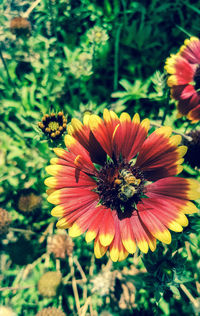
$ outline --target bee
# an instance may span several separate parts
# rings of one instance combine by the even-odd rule
[[[118,197],[121,201],[125,202],[129,199],[133,197],[137,192],[138,191],[137,187],[140,185],[141,181],[141,180],[136,178],[132,173],[132,172],[126,169],[123,169],[119,171],[119,178],[115,179],[115,184],[119,186],[119,190]]]
[[[120,177],[124,180],[125,183],[130,185],[137,186],[140,184],[141,180],[136,178],[129,170],[123,169],[119,172]]]
[[[123,201],[124,202],[125,202],[133,196],[137,191],[137,190],[133,185],[125,184],[126,185],[122,185],[120,188],[120,190],[118,194],[119,199]]]

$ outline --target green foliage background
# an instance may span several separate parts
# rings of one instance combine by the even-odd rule
[[[186,1],[171,0],[165,1],[91,0],[60,0],[20,1],[3,0],[0,5],[0,58],[0,200],[1,207],[7,210],[12,218],[11,227],[7,235],[0,236],[1,273],[0,304],[12,307],[18,316],[34,316],[38,311],[47,306],[59,307],[68,315],[77,315],[77,307],[72,284],[72,268],[67,259],[58,261],[46,252],[46,243],[48,235],[55,231],[56,220],[50,216],[51,205],[45,200],[47,196],[44,181],[46,176],[45,167],[54,155],[52,149],[58,145],[64,147],[63,140],[58,144],[47,139],[37,126],[43,115],[53,112],[63,111],[70,121],[73,116],[82,119],[86,110],[101,115],[104,108],[114,109],[118,114],[125,110],[132,115],[137,111],[142,118],[148,117],[157,125],[164,124],[183,134],[197,127],[183,118],[178,120],[175,104],[169,97],[169,92],[166,86],[166,75],[163,70],[165,60],[171,53],[176,52],[188,36],[199,36],[200,30],[199,20],[200,16],[198,1]],[[82,279],[77,264],[77,259],[86,275],[86,281],[77,284],[81,311],[78,315],[106,315],[105,310],[112,315],[197,315],[200,311],[199,295],[200,291],[199,276],[200,254],[198,250],[200,243],[198,231],[199,223],[198,215],[191,215],[189,227],[182,233],[173,234],[173,243],[167,247],[159,243],[156,252],[141,256],[139,252],[133,257],[129,256],[124,262],[111,264],[106,256],[99,260],[93,258],[93,244],[86,244],[82,236],[74,240],[73,264],[75,269],[75,279]],[[38,293],[37,282],[44,272],[57,270],[59,265],[63,276],[63,285],[57,296],[52,298],[44,298]],[[29,215],[17,213],[16,196],[24,188],[34,188],[42,198],[42,205],[38,213]],[[31,36],[15,36],[10,29],[10,20],[20,15],[28,18],[31,25]],[[200,179],[199,170],[184,164],[183,176]],[[101,41],[91,35],[94,29],[101,33]],[[36,6],[29,10],[32,5],[37,2]],[[106,290],[105,279],[108,285]]]

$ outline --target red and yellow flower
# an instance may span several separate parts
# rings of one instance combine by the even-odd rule
[[[168,79],[168,86],[171,87],[171,97],[178,101],[178,110],[180,115],[186,115],[188,119],[193,120],[191,121],[196,122],[200,120],[200,40],[195,37],[191,37],[190,39],[186,39],[183,46],[182,46],[177,54],[172,54],[166,61],[165,69],[170,75]]]
[[[156,239],[168,245],[171,241],[171,235],[169,229],[176,232],[181,232],[184,226],[188,225],[186,214],[191,214],[197,211],[196,206],[190,201],[200,197],[200,186],[197,181],[174,176],[182,171],[183,157],[187,151],[187,146],[179,146],[181,139],[180,135],[171,136],[172,131],[170,127],[161,127],[147,137],[150,124],[149,119],[144,119],[141,123],[138,113],[131,119],[127,113],[122,113],[119,119],[115,112],[105,109],[102,120],[98,115],[85,115],[83,123],[73,118],[68,127],[68,133],[65,137],[66,150],[59,148],[53,149],[58,157],[51,160],[51,165],[47,167],[47,171],[51,176],[44,181],[49,188],[48,201],[56,206],[52,209],[52,215],[59,218],[57,226],[64,229],[69,228],[69,235],[73,238],[86,232],[85,238],[88,243],[94,240],[94,251],[97,258],[103,257],[109,247],[110,256],[113,261],[120,261],[126,258],[128,254],[134,254],[137,246],[142,252],[147,253],[149,248],[153,252],[156,248]]]

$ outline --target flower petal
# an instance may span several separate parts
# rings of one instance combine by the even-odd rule
[[[164,243],[169,244],[171,243],[171,235],[169,231],[159,220],[152,212],[152,210],[151,208],[147,209],[146,210],[145,205],[141,204],[138,204],[139,216],[145,227],[147,227],[148,231],[157,239]]]
[[[66,135],[64,139],[66,147],[75,155],[74,163],[77,167],[81,167],[82,170],[88,173],[95,174],[96,170],[90,158],[89,153],[85,149],[75,138],[70,135]],[[77,160],[77,156],[80,160],[81,157],[81,162]]]
[[[121,261],[125,259],[128,255],[128,253],[124,246],[123,245],[121,239],[119,223],[119,220],[116,214],[115,214],[114,218],[115,222],[115,235],[113,240],[111,244],[109,249],[110,253],[111,260],[114,262]]]
[[[105,255],[106,251],[107,251],[108,247],[106,247],[102,246],[99,240],[99,238],[96,238],[94,244],[94,252],[97,259],[98,257],[98,259]]]
[[[153,251],[156,249],[156,241],[154,237],[153,237],[151,233],[139,218],[138,212],[135,211],[130,218],[130,220],[134,236],[134,237],[139,248],[143,253],[147,253],[148,251],[149,246],[152,252]]]
[[[103,246],[107,246],[110,245],[114,237],[115,233],[115,228],[114,221],[112,213],[113,212],[109,209],[105,208],[104,211],[104,213],[101,224],[99,228],[99,239],[101,243]]]
[[[186,39],[183,46],[180,48],[180,52],[181,56],[185,58],[189,62],[193,64],[200,64],[200,40],[196,37],[191,37],[190,39]]]
[[[45,184],[50,187],[56,189],[66,188],[73,187],[87,187],[93,189],[96,187],[96,182],[90,177],[81,171],[74,168],[60,165],[51,165],[46,167],[46,170],[49,174],[54,176],[55,177],[50,177],[45,180]]]
[[[76,201],[80,199],[80,200],[83,199],[84,195],[88,195],[92,199],[97,201],[98,203],[99,198],[97,193],[91,191],[86,188],[80,188],[74,187],[76,188],[63,188],[55,191],[48,196],[47,200],[51,203],[56,205],[59,204],[67,203],[71,198],[72,201],[72,199]]]
[[[186,115],[191,111],[199,104],[200,100],[196,92],[195,95],[197,98],[197,99],[195,102],[191,102],[191,99],[181,100],[180,99],[177,105],[177,108],[180,114],[182,115]]]
[[[72,237],[76,237],[84,233],[88,228],[93,220],[93,218],[95,218],[98,212],[96,208],[96,203],[95,202],[93,203],[94,204],[88,205],[88,207],[84,207],[83,211],[80,211],[80,209],[76,212],[65,217],[67,218],[69,222],[72,222],[73,220],[73,224],[69,229],[69,235]]]
[[[106,154],[98,142],[95,138],[90,129],[89,124],[90,115],[85,115],[84,118],[84,126],[79,120],[75,119],[72,119],[71,124],[68,125],[68,133],[76,139],[88,152],[92,161],[92,162],[100,164],[100,165],[104,163],[106,159]]]
[[[186,59],[181,56],[177,54],[167,59],[165,69],[166,69],[168,73],[172,74],[173,75],[169,77],[167,82],[170,87],[174,85],[183,85],[192,82],[193,80],[194,73],[196,69],[196,67],[190,64]]]
[[[137,153],[141,147],[147,135],[149,129],[150,123],[148,119],[143,120],[140,124],[140,119],[138,114],[134,115],[132,122],[130,117],[127,113],[123,113],[120,117],[120,123],[117,127],[114,133],[113,138],[113,144],[115,156],[118,158],[121,156],[123,157],[125,161],[128,161],[134,157]]]
[[[118,118],[112,113],[114,112],[109,112],[108,110],[104,110],[104,122],[99,116],[95,115],[91,115],[89,119],[89,125],[91,129],[92,132],[97,140],[100,144],[104,151],[111,157],[113,156],[112,142],[113,133],[115,128],[118,123]]]
[[[183,90],[180,96],[182,99],[187,99],[193,96],[193,94],[197,94],[196,93],[195,89],[193,85],[186,85],[186,86]]]
[[[200,119],[200,104],[199,104],[189,112],[187,116],[188,118],[188,119],[192,120],[192,123],[195,123],[199,121]]]
[[[188,225],[188,221],[186,216],[185,216],[181,210],[180,206],[176,205],[168,200],[161,197],[162,198],[156,198],[142,199],[142,210],[143,212],[143,208],[147,211],[154,215],[163,225],[172,230],[178,232],[182,231],[182,226],[186,226]],[[141,205],[138,205],[138,209],[141,209]]]
[[[135,166],[140,168],[143,171],[146,178],[151,181],[154,181],[160,178],[166,177],[177,174],[183,169],[179,166],[183,162],[182,158],[185,154],[187,150],[186,146],[177,147],[181,139],[182,138],[174,136],[170,137],[172,131],[170,127],[161,127],[153,133],[145,140],[137,158]]]
[[[125,248],[128,252],[132,254],[136,252],[136,243],[132,229],[131,222],[130,223],[130,218],[124,218],[124,219],[120,221],[120,230],[121,234],[122,242]]]
[[[186,179],[178,177],[170,177],[162,179],[161,179],[153,183],[146,186],[146,195],[150,197],[155,197],[159,195],[161,196],[161,195],[169,197],[173,197],[186,200],[194,200],[200,198],[200,184],[197,180],[191,179]]]

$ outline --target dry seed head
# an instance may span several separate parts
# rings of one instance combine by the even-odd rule
[[[108,295],[113,288],[114,286],[115,278],[115,274],[112,273],[114,272],[108,271],[102,271],[95,277],[90,281],[93,283],[93,287],[92,291],[95,292],[95,291],[99,293],[99,295],[103,296]]]
[[[54,307],[47,307],[49,308],[45,308],[38,312],[35,316],[66,316],[66,314],[62,311],[61,310]]]
[[[30,22],[26,19],[22,17],[19,16],[12,19],[10,23],[10,31],[17,36],[30,36],[31,30],[31,26]]]
[[[8,228],[9,228],[11,222],[11,218],[9,212],[4,209],[0,208],[0,235],[2,235],[8,232]]]
[[[57,293],[62,280],[62,276],[60,272],[52,271],[50,271],[43,274],[38,283],[38,290],[41,295],[45,297],[55,297]]]
[[[23,213],[23,214],[27,213],[26,214],[32,213],[39,209],[41,206],[42,199],[41,196],[37,195],[37,193],[35,190],[31,189],[24,189],[20,191],[17,196],[17,209],[18,211]]]
[[[47,242],[47,250],[48,252],[53,254],[55,258],[59,258],[64,259],[67,257],[65,256],[71,256],[73,251],[74,244],[70,236],[63,234],[55,234],[53,235],[48,237]]]

